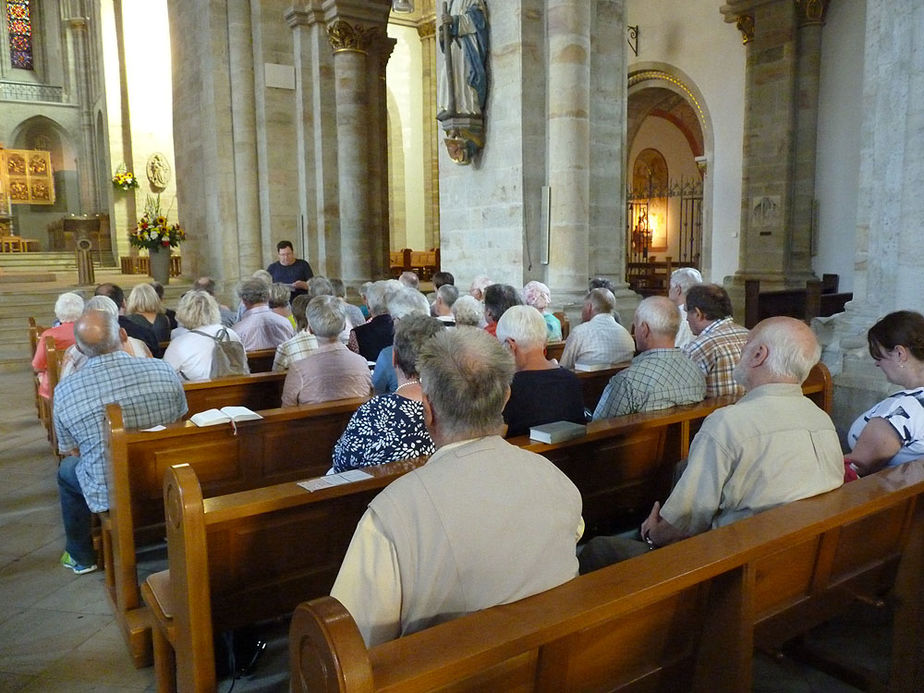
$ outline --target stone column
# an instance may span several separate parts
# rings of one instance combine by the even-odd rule
[[[373,265],[369,238],[372,231],[373,210],[368,177],[371,154],[370,149],[378,146],[367,137],[370,122],[368,85],[366,80],[368,49],[375,36],[375,30],[339,19],[328,25],[328,33],[334,56],[337,139],[337,159],[341,234],[328,248],[329,266],[333,257],[339,257],[339,276],[346,282],[358,282],[370,277]]]
[[[439,135],[435,116],[436,112],[437,92],[435,15],[423,19],[417,26],[418,35],[421,43],[423,111],[421,124],[424,135],[423,153],[424,161],[424,235],[426,249],[438,247],[440,243],[439,224]]]
[[[761,278],[767,288],[802,285],[813,277],[810,254],[814,191],[815,131],[817,124],[817,91],[820,61],[821,25],[828,0],[730,0],[721,9],[727,21],[736,23],[742,34],[747,54],[745,132],[743,155],[742,213],[739,269],[734,280],[736,287],[743,286],[744,279]]]
[[[368,239],[371,257],[370,278],[387,276],[390,264],[389,257],[390,246],[389,239],[390,222],[388,188],[388,171],[387,106],[386,67],[397,40],[385,36],[384,31],[376,29],[369,47],[370,54],[367,65],[368,116],[371,120],[364,125],[365,137],[369,147],[368,173],[363,183],[369,187],[370,212],[370,231]]]
[[[255,98],[250,0],[228,0],[228,68],[233,77],[230,81],[231,126],[233,153],[233,172],[236,192],[234,199],[237,215],[237,237],[238,259],[241,276],[246,276],[256,268],[264,267],[261,244],[261,222],[257,186],[242,184],[253,179],[258,169],[256,142],[256,116],[254,108]]]
[[[80,117],[80,126],[78,178],[80,201],[80,211],[84,214],[91,214],[101,211],[102,207],[97,183],[98,179],[96,173],[97,159],[95,155],[93,124],[93,117],[90,105],[93,96],[90,92],[89,76],[91,72],[90,55],[88,41],[88,18],[80,16],[67,19],[66,26],[71,37],[74,54],[77,95]]]
[[[919,47],[924,44],[924,6],[916,0],[895,0],[889,3],[868,3],[866,10],[866,35],[864,43],[863,103],[856,106],[863,110],[862,140],[853,291],[855,299],[847,304],[845,313],[815,322],[825,348],[823,359],[835,375],[834,421],[840,426],[848,426],[854,417],[895,387],[887,383],[866,352],[866,330],[885,313],[903,309],[924,311],[920,277],[924,274],[924,256],[920,241],[921,221],[924,217],[924,199],[919,188],[924,176],[924,54]]]
[[[589,270],[589,261],[590,55],[591,3],[568,0],[547,0],[548,44],[548,184],[550,188],[550,246],[548,275],[550,287],[555,295],[575,295],[586,290]]]

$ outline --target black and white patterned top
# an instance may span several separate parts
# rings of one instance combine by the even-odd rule
[[[375,397],[364,404],[356,411],[334,448],[332,473],[338,473],[351,469],[432,454],[436,449],[424,423],[423,408],[420,402],[408,399],[395,393]]]

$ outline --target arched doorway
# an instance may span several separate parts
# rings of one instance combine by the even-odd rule
[[[670,271],[679,266],[691,266],[703,270],[708,261],[707,252],[709,231],[705,171],[712,140],[701,98],[684,79],[665,69],[641,69],[630,72],[627,108],[627,255],[626,259],[627,279],[632,289],[644,294],[666,292]]]

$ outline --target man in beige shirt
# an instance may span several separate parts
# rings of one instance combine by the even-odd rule
[[[820,347],[810,328],[794,318],[778,317],[764,320],[751,330],[734,374],[736,380],[748,393],[734,405],[723,407],[707,417],[692,444],[684,472],[663,507],[656,501],[648,518],[641,524],[641,537],[652,547],[662,546],[794,500],[816,495],[839,487],[843,481],[843,457],[835,428],[829,416],[802,394],[801,385],[820,356]],[[580,557],[582,574],[647,550],[643,543],[616,537],[598,537],[585,546]]]
[[[359,523],[331,593],[349,610],[368,647],[492,605],[511,602],[559,585],[577,575],[575,543],[583,530],[580,493],[566,476],[544,457],[510,445],[499,436],[503,428],[502,412],[514,370],[513,360],[495,338],[480,330],[447,330],[428,340],[418,356],[425,422],[437,449],[426,465],[394,481],[372,501]]]

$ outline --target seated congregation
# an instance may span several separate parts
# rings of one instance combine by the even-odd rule
[[[583,299],[581,323],[571,328],[547,309],[553,303],[548,287],[534,280],[521,289],[478,276],[463,296],[449,272],[434,273],[432,294],[423,294],[412,272],[361,287],[362,307],[347,302],[343,282],[317,276],[281,242],[280,261],[239,283],[237,309],[219,304],[211,278],[200,278],[169,315],[154,286],[141,284],[126,297],[118,285],[101,284],[86,303],[77,293],[62,294],[55,307],[57,324],[42,333],[33,362],[38,396],[47,400],[61,461],[58,476],[66,543],[60,563],[79,575],[99,568],[91,516],[113,510],[111,422],[105,406],[117,403],[124,429],[175,428],[187,414],[193,391],[250,373],[247,356],[266,351],[272,373],[257,374],[277,399],[260,411],[268,419],[341,406],[337,429],[288,447],[331,475],[362,469],[383,481],[341,516],[352,523],[319,584],[334,599],[318,606],[312,617],[337,609],[364,648],[374,648],[468,614],[529,598],[607,568],[803,499],[835,491],[845,482],[924,457],[924,316],[907,310],[887,315],[869,330],[869,353],[899,391],[859,416],[846,437],[851,449],[843,451],[829,414],[804,395],[803,384],[820,359],[820,347],[809,326],[790,317],[768,318],[749,331],[734,322],[729,294],[688,267],[674,271],[667,296],[650,296],[637,306],[629,331],[622,325],[610,287],[592,283]],[[553,445],[534,453],[525,437],[533,427],[560,421],[589,424],[586,442],[572,441],[563,446],[595,445],[606,456],[609,431],[662,426],[665,438],[642,443],[676,451],[674,483],[645,486],[644,513],[620,517],[618,523],[585,525],[592,488],[556,458]],[[607,385],[587,402],[587,376],[606,368]],[[63,356],[56,383],[49,383],[48,345]],[[261,493],[259,482],[219,493]],[[246,438],[261,424],[252,421],[233,433]],[[322,596],[306,592],[285,608],[290,613],[297,602]]]

